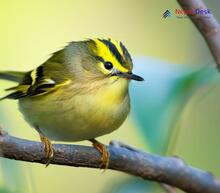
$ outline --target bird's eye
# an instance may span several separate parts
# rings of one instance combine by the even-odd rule
[[[113,68],[113,64],[110,62],[106,62],[105,61],[104,66],[107,70],[111,70]]]

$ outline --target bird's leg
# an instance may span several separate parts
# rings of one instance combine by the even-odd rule
[[[54,156],[54,152],[52,144],[48,138],[40,134],[40,138],[42,143],[43,143],[44,147],[44,150],[46,154],[47,159],[46,166],[47,167],[50,163]]]
[[[91,139],[88,141],[92,142],[93,147],[100,152],[101,156],[102,156],[101,160],[102,162],[100,166],[100,168],[102,168],[107,169],[109,164],[109,159],[110,155],[105,145],[99,142],[95,139]]]
[[[46,167],[49,165],[54,156],[54,153],[53,146],[50,140],[46,137],[42,133],[39,129],[35,129],[38,131],[41,141],[43,144],[45,153],[46,153],[47,162],[46,163]]]

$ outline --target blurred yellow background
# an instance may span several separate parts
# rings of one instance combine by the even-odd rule
[[[63,47],[68,42],[81,39],[95,37],[112,37],[121,41],[126,45],[132,56],[145,56],[157,58],[171,63],[182,64],[203,64],[213,61],[205,44],[197,31],[189,19],[180,20],[173,18],[166,20],[162,19],[163,12],[168,9],[174,9],[179,7],[175,1],[151,0],[139,0],[135,1],[131,0],[110,0],[112,1],[100,0],[93,1],[85,0],[40,0],[36,1],[32,0],[10,0],[6,1],[0,0],[0,70],[29,70],[44,62],[53,52]],[[15,162],[22,170],[18,176],[25,179],[25,183],[21,182],[19,187],[14,183],[7,179],[7,173],[5,179],[1,176],[0,181],[0,185],[6,183],[10,190],[20,189],[23,192],[46,193],[51,192],[55,193],[66,192],[96,193],[105,192],[119,180],[126,180],[130,176],[114,171],[107,171],[103,173],[99,170],[59,166],[50,165],[47,169],[44,165],[19,162]],[[0,103],[1,115],[0,124],[13,135],[23,138],[39,140],[37,133],[26,124],[17,109],[17,105],[15,101],[4,101]],[[101,141],[107,144],[111,139],[120,140],[142,149],[148,150],[147,146],[140,135],[132,118],[129,118],[120,129],[109,135],[100,138]],[[3,88],[6,88],[14,84],[4,81],[0,81],[0,96],[4,96]],[[184,153],[187,149],[182,146],[177,146],[177,150]],[[9,168],[14,161],[4,161]],[[79,144],[90,145],[87,141]],[[215,170],[216,166],[212,165],[211,170]],[[198,166],[197,161],[193,162]],[[190,156],[194,152],[189,152]],[[216,172],[220,176],[220,171]],[[217,136],[213,133],[212,137]],[[184,141],[185,138],[179,138]]]
[[[9,0],[8,2],[1,1],[0,8],[0,19],[1,31],[0,42],[1,60],[0,64],[2,69],[7,68],[13,68],[18,66],[22,69],[28,69],[41,63],[48,57],[48,55],[64,46],[66,42],[91,37],[113,37],[123,42],[128,48],[133,55],[145,55],[159,58],[177,63],[192,63],[198,57],[193,58],[189,46],[197,43],[195,38],[192,40],[190,34],[197,33],[190,20],[186,19],[181,21],[176,19],[164,20],[162,18],[163,10],[179,8],[175,1],[166,2],[161,0],[154,1],[144,0],[132,1],[134,0],[106,1],[98,0],[94,1],[84,0],[65,0],[61,1],[57,0],[38,1],[22,0]],[[175,49],[175,54],[172,53]]]

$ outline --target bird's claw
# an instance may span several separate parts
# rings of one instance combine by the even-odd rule
[[[45,150],[47,160],[46,163],[46,167],[49,165],[52,160],[54,156],[54,153],[53,146],[49,139],[44,136],[40,135],[40,137],[44,147],[44,152]]]
[[[101,169],[105,169],[106,171],[107,167],[108,169],[109,163],[110,154],[105,145],[101,143],[94,139],[93,139],[89,141],[93,142],[92,143],[94,148],[99,151],[102,157],[101,158],[101,163],[100,167]]]

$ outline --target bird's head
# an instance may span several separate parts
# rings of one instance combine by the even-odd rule
[[[78,70],[74,69],[74,72],[81,72],[81,76],[85,77],[95,77],[101,79],[120,80],[118,79],[131,80],[141,81],[145,80],[141,77],[132,73],[133,65],[131,57],[127,49],[122,43],[117,41],[113,39],[88,39],[88,40],[77,42],[72,42],[69,47],[71,51],[75,50],[80,57],[73,57],[71,61],[76,60],[72,63],[76,64],[80,64],[81,71],[78,67]]]

